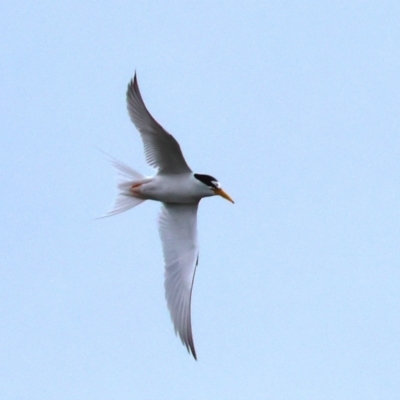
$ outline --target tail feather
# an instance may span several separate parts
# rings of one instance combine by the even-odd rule
[[[119,191],[112,207],[103,215],[98,218],[103,218],[115,215],[121,213],[130,209],[140,204],[146,200],[134,197],[130,190],[132,186],[136,184],[147,180],[145,177],[125,164],[107,155],[107,157],[111,163],[118,171],[117,178],[117,186]]]

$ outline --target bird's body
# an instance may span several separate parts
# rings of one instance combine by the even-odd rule
[[[185,161],[179,145],[175,138],[166,131],[162,127],[149,113],[142,99],[135,74],[134,78],[128,86],[127,95],[127,103],[128,111],[132,121],[140,133],[143,143],[147,162],[158,170],[155,176],[145,177],[124,164],[115,160],[111,160],[114,166],[118,169],[120,178],[118,183],[119,193],[112,208],[104,216],[114,215],[134,207],[146,200],[161,201],[163,205],[159,220],[159,233],[162,241],[165,265],[165,295],[175,330],[190,353],[196,358],[196,354],[193,340],[191,322],[191,296],[195,272],[198,262],[197,211],[199,202],[202,198],[219,195],[232,202],[234,201],[222,190],[218,181],[210,175],[194,174]]]
[[[145,183],[140,184],[136,187],[132,188],[133,193],[138,197],[145,199],[160,201],[164,203],[194,203],[199,202],[201,198],[214,195],[206,186],[193,177],[193,173],[181,173],[183,174],[165,175],[157,174]]]

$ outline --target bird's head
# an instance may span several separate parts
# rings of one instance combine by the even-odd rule
[[[221,184],[219,183],[217,179],[209,175],[199,174],[194,174],[194,177],[203,184],[207,187],[210,192],[209,196],[210,195],[218,195],[233,203],[234,203],[233,199],[221,188]]]

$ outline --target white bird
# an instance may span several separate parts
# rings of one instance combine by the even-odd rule
[[[153,177],[145,177],[132,169],[116,160],[110,160],[119,172],[118,195],[113,206],[104,216],[110,216],[123,212],[136,206],[146,200],[155,200],[163,203],[159,219],[159,231],[162,242],[165,266],[165,294],[172,321],[176,332],[189,352],[197,359],[192,333],[191,320],[191,298],[193,283],[199,255],[197,233],[197,211],[199,202],[202,198],[217,195],[221,196],[233,203],[232,199],[221,187],[220,183],[212,176],[193,173],[187,164],[177,141],[151,116],[144,103],[138,87],[136,72],[134,78],[130,83],[127,90],[127,108],[132,121],[140,133],[143,143],[146,160],[149,165],[159,170]]]

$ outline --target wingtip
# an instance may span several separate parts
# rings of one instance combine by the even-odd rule
[[[197,361],[197,356],[194,344],[193,338],[191,332],[190,335],[189,340],[184,342],[184,343],[186,346],[189,353],[190,354],[193,356],[196,361]]]
[[[191,353],[193,357],[196,361],[198,361],[196,352],[194,348],[195,347],[191,348]]]
[[[194,344],[193,338],[191,335],[189,339],[190,340],[182,342],[185,344],[185,345],[189,353],[189,355],[190,353],[197,362],[197,356]]]
[[[137,76],[137,72],[135,70],[134,76],[129,82],[127,90],[127,98],[133,97],[138,95],[141,96],[140,93]]]

